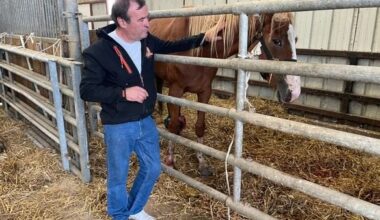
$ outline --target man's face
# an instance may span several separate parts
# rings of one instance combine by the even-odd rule
[[[139,9],[138,10],[139,6],[136,2],[132,1],[130,4],[129,11],[128,9],[128,14],[130,18],[130,22],[129,23],[125,21],[121,23],[123,23],[123,28],[130,41],[138,41],[142,39],[147,37],[149,28],[149,26],[148,9],[146,5]]]

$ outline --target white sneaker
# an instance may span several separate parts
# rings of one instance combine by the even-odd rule
[[[147,213],[143,210],[141,211],[140,212],[133,215],[130,215],[129,218],[131,220],[155,220],[157,219]]]

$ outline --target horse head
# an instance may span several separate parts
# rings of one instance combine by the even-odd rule
[[[260,59],[276,60],[283,61],[288,61],[297,62],[297,57],[295,44],[297,40],[295,30],[293,26],[293,18],[292,13],[276,13],[272,14],[255,15],[256,21],[255,23],[256,29],[252,45],[256,46],[254,50],[258,50],[262,52],[257,53]],[[300,76],[265,73],[261,73],[262,77],[269,82],[272,87],[277,89],[277,96],[280,102],[287,103],[296,100],[299,96],[301,91]]]

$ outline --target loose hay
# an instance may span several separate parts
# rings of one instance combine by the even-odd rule
[[[331,144],[255,126],[250,124],[244,124],[243,158],[252,160],[287,173],[367,201],[380,206],[380,158]],[[243,171],[242,190],[242,200],[261,210],[279,219],[363,219],[363,218],[347,211],[306,195],[297,191],[277,185],[269,181]],[[234,121],[229,119],[207,113],[206,119],[207,129],[204,144],[226,152],[234,132]],[[178,169],[190,176],[200,179],[197,167],[195,152],[177,144],[175,151],[176,165]],[[258,113],[303,122],[309,122],[304,118],[290,115],[278,103],[257,98],[249,98]],[[210,162],[214,168],[216,175],[201,181],[226,194],[227,190],[224,172],[224,162],[209,158]],[[196,136],[193,130],[196,118],[196,110],[182,109],[182,114],[187,117],[187,127],[181,135],[196,141]],[[209,102],[214,105],[229,108],[234,107],[234,97],[227,100],[218,99],[214,95]],[[192,205],[198,209],[202,209],[211,216],[210,198]],[[218,217],[226,219],[226,208],[218,206],[212,209]],[[233,168],[229,166],[229,181],[232,188],[233,176]],[[187,99],[196,100],[195,95],[186,95]],[[235,220],[244,218],[235,216]]]
[[[106,180],[105,151],[102,139],[94,138],[90,141],[90,157],[93,180],[90,184],[84,184],[77,178],[63,171],[60,165],[60,156],[50,149],[37,148],[25,135],[26,125],[6,117],[0,110],[0,135],[7,143],[6,157],[0,160],[0,219],[109,219],[106,215]],[[362,199],[380,206],[380,158],[321,142],[251,125],[244,124],[244,146],[243,157],[280,170],[287,173]],[[365,219],[349,212],[285,187],[279,186],[269,181],[251,174],[243,172],[242,189],[242,201],[247,203],[279,219]],[[147,209],[160,219],[227,219],[227,209],[223,204],[163,173],[160,178],[152,195]],[[224,173],[224,162],[208,158],[214,168],[215,175],[206,179],[200,178],[198,173],[195,152],[177,144],[175,149],[176,165],[179,170],[227,194],[227,188]],[[226,152],[234,133],[234,121],[207,113],[205,144]],[[308,121],[303,118],[289,115],[278,103],[255,98],[250,99],[258,113],[299,121]],[[197,111],[183,108],[182,112],[187,118],[187,126],[182,135],[196,141],[193,129]],[[230,108],[234,106],[234,99],[222,100],[212,96],[211,103],[215,105]],[[137,165],[136,159],[132,158],[130,180],[135,176]],[[229,179],[232,186],[233,168],[229,166]],[[166,141],[162,140],[162,157],[166,151]],[[232,219],[246,219],[233,213]],[[155,115],[160,127],[162,125],[160,116]],[[193,94],[186,97],[195,101]]]

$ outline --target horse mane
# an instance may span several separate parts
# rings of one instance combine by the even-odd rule
[[[224,15],[218,15],[202,16],[198,16],[190,17],[189,28],[189,36],[197,34],[201,32],[205,32],[209,29],[216,25],[221,25],[219,24],[224,23],[225,27],[225,31],[223,31],[222,39],[223,43],[223,54],[225,57],[228,53],[235,39],[233,38],[237,30],[238,32],[239,20],[239,16],[235,15],[228,14]],[[249,35],[252,36],[255,32],[255,21],[254,16],[249,16],[249,22],[254,22],[249,24]],[[216,40],[211,45],[211,52],[216,51]],[[200,49],[194,49],[193,52],[194,55],[198,55],[200,53]]]
[[[238,31],[239,23],[239,16],[235,15],[228,14],[224,15],[197,16],[190,17],[189,24],[189,31],[188,35],[191,36],[197,34],[201,32],[205,32],[209,29],[216,25],[219,25],[224,22],[225,26],[225,31],[222,32],[223,34],[222,38],[223,42],[223,56],[226,56],[229,52],[229,50],[232,46],[235,39],[234,38],[236,31]],[[286,25],[286,24],[293,23],[294,19],[293,13],[285,12],[281,13],[275,13],[272,18],[272,26],[274,22]],[[253,44],[252,40],[256,32],[256,21],[259,16],[257,15],[250,15],[248,20],[249,20],[248,40],[249,39],[248,45]],[[211,45],[210,53],[216,52],[216,40]],[[201,53],[201,48],[193,49],[193,55],[197,56]]]

